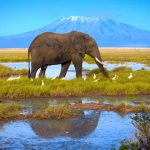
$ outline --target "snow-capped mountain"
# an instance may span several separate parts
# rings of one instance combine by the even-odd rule
[[[40,33],[49,31],[51,32],[64,33],[69,32],[73,30],[84,32],[92,36],[97,42],[99,46],[106,47],[150,47],[150,32],[148,31],[142,30],[130,25],[109,19],[110,18],[94,17],[72,16],[67,18],[63,18],[52,23],[42,28],[33,31],[11,36],[0,37],[0,47],[28,47],[29,45],[36,35],[40,34]]]

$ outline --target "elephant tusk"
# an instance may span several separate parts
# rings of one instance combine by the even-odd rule
[[[101,61],[96,57],[95,56],[95,60],[101,64],[103,65],[107,65]]]

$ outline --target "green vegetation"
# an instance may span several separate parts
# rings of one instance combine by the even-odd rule
[[[21,110],[21,106],[19,104],[11,102],[12,103],[0,103],[0,120],[5,119],[5,120],[9,119],[13,119],[18,117],[19,115],[19,111]]]
[[[146,106],[142,106],[142,110],[139,105],[137,106],[126,105],[122,103],[122,104],[117,105],[105,104],[82,104],[78,103],[76,104],[70,105],[67,103],[62,104],[58,105],[52,105],[44,107],[38,110],[32,114],[21,114],[21,112],[23,108],[20,104],[12,102],[3,103],[5,102],[1,103],[0,104],[0,120],[19,119],[54,119],[58,120],[61,119],[65,119],[77,117],[82,116],[82,112],[79,110],[88,110],[86,109],[95,110],[100,110],[113,111],[124,114],[126,113],[137,112],[150,112],[150,107]]]
[[[0,120],[17,119],[27,119],[31,118],[42,119],[55,119],[59,120],[60,119],[64,119],[76,117],[82,114],[80,113],[77,111],[71,108],[70,105],[66,104],[63,104],[55,106],[48,106],[37,111],[32,114],[24,114],[26,115],[20,114],[22,107],[17,103],[8,102],[6,103],[0,103]]]
[[[38,111],[37,113],[33,114],[34,119],[35,118],[46,119],[55,119],[59,120],[60,119],[64,119],[71,118],[77,116],[77,112],[70,107],[70,105],[66,104],[60,104],[62,105],[54,106],[49,106],[43,109]]]
[[[26,69],[14,70],[8,67],[4,66],[0,64],[0,77],[7,77],[13,75],[27,75],[27,70]]]
[[[87,80],[85,82],[83,79],[61,80],[57,79],[55,80],[47,79],[43,79],[45,85],[41,87],[42,79],[39,78],[32,81],[27,78],[22,78],[19,80],[8,81],[4,79],[0,80],[0,98],[11,98],[9,99],[17,98],[21,98],[42,97],[62,97],[83,96],[94,96],[107,95],[111,96],[126,95],[135,95],[150,94],[150,71],[141,70],[139,71],[132,71],[133,75],[133,78],[129,80],[128,77],[131,71],[130,69],[124,69],[126,68],[121,69],[117,68],[119,69],[114,69],[113,71],[109,71],[110,78],[105,78],[97,69],[91,72],[89,72]],[[98,73],[96,78],[100,79],[96,82],[94,82],[93,77],[93,72]],[[113,81],[111,79],[116,73],[119,77],[117,80]],[[118,70],[117,72],[115,71]]]
[[[134,135],[135,135],[135,140],[125,140],[120,147],[120,150],[142,150],[140,149],[145,150],[149,150],[150,148],[150,113],[147,113],[143,111],[142,113],[135,113],[135,114],[132,118],[132,123],[136,129],[136,131]]]
[[[150,106],[149,108],[146,104],[145,106],[145,103],[142,103],[138,105],[133,106],[131,105],[127,105],[123,102],[119,103],[118,105],[114,105],[114,111],[121,112],[121,113],[128,112],[139,112],[148,111],[149,113],[150,110]]]

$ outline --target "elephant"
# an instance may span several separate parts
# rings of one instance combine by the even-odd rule
[[[72,62],[75,67],[76,75],[77,78],[82,76],[82,67],[83,59],[85,55],[86,54],[92,57],[105,77],[108,77],[108,74],[104,68],[104,64],[102,61],[98,47],[98,46],[94,39],[87,34],[80,32],[74,31],[66,33],[62,34],[61,34],[50,32],[45,32],[37,36],[31,43],[28,49],[28,58],[29,60],[31,56],[31,73],[30,70],[30,60],[29,63],[29,70],[28,77],[31,78],[35,78],[36,73],[39,68],[41,68],[40,72],[39,77],[44,77],[45,75],[45,71],[48,65],[54,65],[61,64],[61,71],[59,77],[59,78],[63,78],[65,77],[69,67],[71,63]]]
[[[88,110],[88,114],[85,114],[83,110],[79,110],[84,113],[80,116],[75,118],[59,120],[31,120],[30,123],[32,130],[39,136],[45,139],[60,137],[81,138],[82,138],[92,133],[96,128],[98,124],[100,117],[101,112],[98,110]]]

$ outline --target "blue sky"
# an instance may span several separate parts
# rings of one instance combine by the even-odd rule
[[[0,36],[7,35],[15,34],[30,31],[42,27],[54,21],[63,17],[74,16],[97,16],[101,17],[102,16],[121,21],[125,23],[130,24],[143,29],[150,31],[150,0],[0,0]]]

